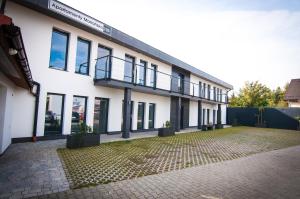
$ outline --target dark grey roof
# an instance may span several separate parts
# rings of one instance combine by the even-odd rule
[[[15,2],[35,10],[43,13],[44,14],[48,15],[77,27],[97,35],[129,48],[146,55],[162,62],[176,66],[191,72],[195,75],[207,80],[211,81],[217,84],[225,87],[229,89],[233,89],[233,86],[217,78],[182,61],[159,50],[127,34],[99,21],[99,20],[93,18],[73,8],[58,1],[55,1],[82,14],[89,17],[98,22],[104,24],[105,28],[107,28],[109,32],[102,32],[92,28],[75,20],[69,18],[63,15],[57,13],[49,9],[48,8],[48,4],[50,0],[10,0]]]

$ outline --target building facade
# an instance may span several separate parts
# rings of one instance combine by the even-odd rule
[[[288,102],[288,107],[290,107],[295,108],[300,107],[300,79],[292,79],[288,87],[284,97],[284,100]]]
[[[29,92],[16,90],[14,96],[10,136],[15,141],[26,140],[33,136],[39,139],[63,136],[79,130],[79,123],[85,123],[93,127],[94,131],[107,134],[121,133],[124,138],[129,137],[131,132],[152,131],[163,126],[167,121],[171,121],[171,126],[177,130],[209,124],[225,124],[226,116],[227,92],[232,89],[231,85],[150,46],[118,30],[66,5],[54,0],[22,0],[8,0],[5,6],[5,14],[13,19],[14,23],[21,28],[25,47],[33,78],[39,85],[38,103]],[[5,79],[1,77],[0,85],[4,85]]]

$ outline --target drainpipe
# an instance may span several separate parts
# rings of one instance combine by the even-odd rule
[[[35,87],[36,85],[36,91],[34,94],[32,91],[32,93],[35,97],[35,104],[34,117],[33,130],[32,141],[35,142],[36,142],[37,127],[38,111],[39,104],[40,88],[40,83],[34,81],[33,84]]]

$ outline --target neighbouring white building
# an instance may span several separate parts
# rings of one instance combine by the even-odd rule
[[[300,107],[300,79],[292,79],[288,87],[284,97],[284,100],[288,102],[288,107],[294,107],[292,108]]]
[[[7,27],[17,27],[21,36],[19,48],[10,37],[2,36],[8,45],[1,48],[0,75],[0,107],[1,111],[0,132],[0,139],[1,153],[13,142],[59,138],[78,130],[78,125],[81,121],[92,126],[95,131],[109,134],[120,133],[125,138],[129,137],[131,132],[152,131],[163,126],[166,121],[170,121],[173,128],[177,130],[211,124],[221,125],[226,123],[227,92],[232,89],[231,85],[175,58],[79,11],[55,0],[7,0],[1,1],[1,10],[0,27],[6,31]],[[19,83],[13,76],[9,64],[13,64],[21,70]],[[1,57],[8,56],[9,63]]]

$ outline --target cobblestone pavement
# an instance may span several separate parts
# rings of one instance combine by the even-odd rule
[[[147,176],[135,179],[116,182],[104,185],[100,185],[93,187],[71,190],[39,197],[40,198],[181,198],[226,199],[269,199],[278,198],[291,199],[300,198],[300,146],[287,148],[253,155],[233,160],[175,171],[157,175]]]
[[[12,144],[4,154],[0,158],[0,198],[10,197],[14,198],[31,197],[29,196],[42,195],[69,189],[69,184],[65,176],[60,160],[55,149],[65,147],[65,140],[54,140],[52,141],[42,141],[34,143],[26,143]]]
[[[172,171],[229,160],[240,158],[254,154],[297,145],[300,145],[300,134],[296,131],[272,129],[268,129],[244,127],[236,127],[234,128],[217,130],[213,131],[188,133],[163,138],[158,137],[134,140],[123,142],[104,143],[96,147],[90,147],[79,149],[59,149],[58,153],[62,160],[66,175],[69,181],[71,188],[76,188],[113,182]]]

